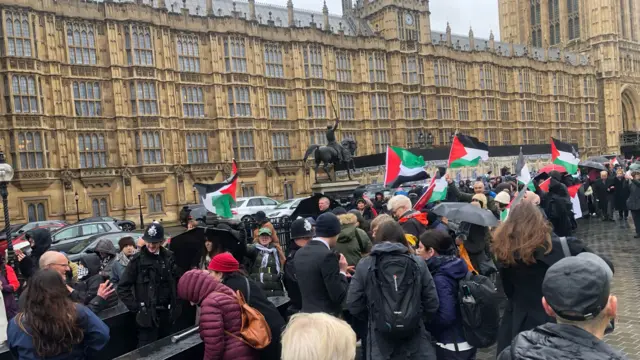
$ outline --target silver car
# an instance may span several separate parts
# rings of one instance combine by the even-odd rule
[[[105,222],[79,223],[66,226],[52,233],[52,241],[51,250],[66,252],[75,246],[79,242],[97,234],[115,232],[121,232],[122,230],[115,222],[111,221]]]
[[[300,202],[306,198],[298,198],[286,200],[281,203],[272,210],[265,212],[268,218],[287,218],[291,216],[291,215],[297,207]]]
[[[259,211],[263,211],[266,213],[275,208],[279,203],[275,200],[267,197],[259,196],[249,197],[237,198],[235,207],[232,210],[233,218],[236,220],[241,220],[245,221],[251,218],[251,216],[255,214]]]

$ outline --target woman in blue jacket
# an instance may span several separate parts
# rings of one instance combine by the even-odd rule
[[[437,312],[430,323],[426,327],[436,340],[436,351],[438,360],[474,360],[476,355],[476,349],[469,345],[464,338],[461,318],[458,306],[458,283],[460,279],[464,278],[468,271],[466,263],[455,256],[455,243],[449,234],[438,230],[429,230],[420,236],[417,254],[426,260],[429,269],[434,281],[440,302]]]
[[[26,291],[23,311],[17,314],[9,323],[7,333],[9,347],[14,358],[22,360],[40,359],[55,360],[71,360],[90,359],[107,344],[109,337],[109,328],[92,312],[82,305],[73,303],[69,297],[69,292],[60,274],[52,270],[39,270],[29,280],[29,285]],[[54,265],[68,267],[67,263]]]

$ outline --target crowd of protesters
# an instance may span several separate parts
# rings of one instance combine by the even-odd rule
[[[617,313],[617,298],[610,292],[614,268],[610,261],[594,254],[581,240],[571,236],[577,225],[568,188],[579,183],[584,216],[599,215],[603,221],[612,221],[616,210],[623,227],[630,211],[635,224],[640,225],[640,171],[613,168],[593,176],[576,177],[554,171],[548,174],[548,187],[541,188],[542,179],[535,178],[535,191],[529,191],[509,176],[483,176],[472,182],[455,183],[449,178],[447,201],[464,203],[496,218],[497,226],[486,226],[470,221],[453,221],[435,213],[432,203],[420,210],[413,207],[424,189],[400,190],[390,197],[378,192],[371,200],[359,192],[349,208],[333,207],[328,197],[319,199],[317,216],[295,219],[291,224],[290,243],[283,246],[273,225],[262,211],[254,215],[255,227],[251,234],[224,224],[236,239],[223,245],[215,237],[202,239],[202,257],[192,269],[181,269],[165,242],[164,226],[153,222],[138,239],[123,237],[116,248],[110,241],[100,241],[93,252],[74,264],[62,253],[50,250],[51,235],[40,228],[28,233],[31,253],[17,252],[20,273],[27,281],[21,286],[12,267],[0,262],[0,277],[8,325],[6,335],[11,354],[20,359],[89,359],[109,342],[109,328],[95,315],[121,301],[135,316],[139,348],[169,335],[185,301],[199,306],[196,321],[204,346],[204,359],[225,360],[279,359],[290,360],[355,359],[357,353],[366,360],[425,359],[476,359],[477,349],[497,344],[497,359],[625,359],[601,340],[611,328]],[[469,313],[462,298],[483,296],[484,305],[500,310],[493,320],[474,328]],[[281,312],[270,299],[288,296],[288,310]],[[246,329],[245,317],[252,317],[251,328]],[[517,196],[523,201],[509,206]],[[188,223],[189,230],[199,224]]]

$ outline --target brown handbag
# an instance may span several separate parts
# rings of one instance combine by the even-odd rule
[[[237,299],[241,309],[242,324],[239,336],[227,331],[224,332],[240,340],[255,349],[263,349],[271,343],[271,331],[263,315],[257,310],[247,304],[242,293],[239,289],[236,293],[236,299]],[[248,279],[245,278],[247,289],[248,298],[250,298],[250,288]]]

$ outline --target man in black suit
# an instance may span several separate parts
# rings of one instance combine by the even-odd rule
[[[299,281],[299,285],[302,301],[302,307],[301,312],[307,313],[324,312],[337,316],[342,313],[342,304],[346,297],[348,286],[346,271],[348,266],[345,257],[341,254],[336,254],[330,250],[335,246],[341,229],[339,219],[333,213],[324,213],[316,219],[316,236],[305,246],[296,252],[295,256],[296,270],[296,276]]]

